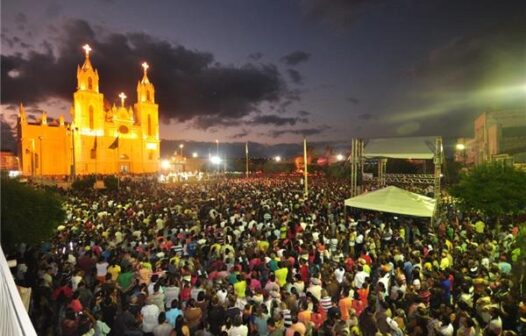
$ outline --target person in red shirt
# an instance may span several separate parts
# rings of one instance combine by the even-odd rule
[[[68,299],[72,298],[73,294],[73,291],[69,284],[70,283],[66,280],[62,280],[61,285],[61,286],[55,289],[52,294],[52,299],[56,301],[63,302],[64,302]]]
[[[303,283],[308,283],[309,275],[309,269],[307,263],[305,259],[300,259],[300,265],[299,272],[301,276],[301,279],[305,282]]]
[[[79,299],[79,292],[77,291],[73,293],[73,296],[71,301],[69,305],[68,304],[68,308],[70,308],[76,313],[78,313],[82,311],[83,309],[83,307]]]
[[[359,291],[355,291],[353,297],[352,306],[351,304],[352,310],[353,308],[356,313],[356,316],[360,316],[361,312],[365,309],[366,305],[366,303],[365,302],[361,300],[360,296]]]
[[[369,288],[369,284],[367,280],[365,280],[365,281],[360,289],[357,290],[358,296],[359,294],[360,301],[362,301],[364,305],[364,310],[368,305]]]

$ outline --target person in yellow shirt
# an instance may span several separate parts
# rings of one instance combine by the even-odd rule
[[[277,282],[280,287],[284,287],[287,282],[286,280],[288,275],[288,268],[286,267],[285,266],[283,262],[280,262],[279,264],[280,268],[275,271],[275,274]]]
[[[484,234],[485,224],[482,220],[478,220],[474,225],[475,232],[478,234]]]
[[[151,271],[152,269],[152,264],[148,261],[142,261],[141,264],[142,267],[147,268]]]
[[[447,239],[445,241],[446,248],[447,246],[448,251],[451,251],[453,247],[453,245],[451,241]]]
[[[179,267],[180,257],[177,255],[173,256],[169,261],[171,265],[172,264],[177,267]]]
[[[443,251],[442,253],[442,257],[440,261],[440,269],[443,270],[444,270],[450,267],[450,261],[447,255],[447,252]]]
[[[366,263],[364,264],[363,265],[363,271],[369,274],[371,274],[371,270],[370,266]]]
[[[433,264],[431,262],[427,261],[428,262],[425,262],[423,266],[426,271],[432,271],[433,269]]]
[[[264,253],[266,253],[268,250],[269,246],[269,242],[265,240],[259,240],[257,243],[257,248]]]
[[[245,292],[246,294],[247,283],[243,275],[242,274],[238,274],[240,275],[237,275],[237,282],[233,285],[235,293],[238,298],[245,298],[246,296]]]
[[[117,264],[116,260],[112,260],[109,267],[108,268],[108,273],[110,273],[113,281],[117,281],[117,279],[121,272],[121,267]]]
[[[210,249],[209,255],[211,256],[218,257],[220,255],[221,251],[221,244],[217,243],[214,243],[210,248]]]

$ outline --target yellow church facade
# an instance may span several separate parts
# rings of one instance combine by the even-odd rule
[[[24,176],[51,176],[128,173],[133,174],[143,174],[154,173],[159,170],[160,147],[158,105],[155,101],[155,89],[148,77],[148,64],[142,63],[144,73],[137,85],[137,98],[133,106],[127,106],[125,93],[120,93],[121,105],[108,108],[104,108],[104,95],[99,92],[99,73],[92,65],[89,56],[91,49],[86,44],[84,65],[77,67],[77,89],[73,95],[73,105],[71,109],[72,123],[65,123],[62,115],[58,121],[49,122],[45,111],[39,122],[29,122],[24,107],[20,104],[18,127],[19,165]]]

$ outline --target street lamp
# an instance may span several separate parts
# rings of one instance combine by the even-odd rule
[[[40,136],[38,137],[40,141],[39,145],[39,149],[40,153],[39,156],[39,160],[40,178],[40,183],[42,183],[43,177],[43,168],[42,163],[43,165],[42,154],[42,140],[45,138],[42,136]]]
[[[198,154],[199,153],[195,152],[193,153],[192,154],[193,159],[194,158],[198,158]]]
[[[275,156],[274,159],[276,162],[281,162],[281,157],[279,156]]]
[[[165,159],[161,161],[161,168],[164,170],[168,170],[170,167],[171,166],[170,161]]]
[[[458,153],[459,151],[461,159],[462,161],[462,163],[465,167],[467,159],[466,156],[466,145],[463,143],[457,143],[455,147]]]
[[[210,161],[212,164],[219,165],[222,161],[220,157],[218,156],[212,156],[210,159]]]
[[[337,161],[343,161],[344,157],[342,154],[338,154],[336,157]]]
[[[183,157],[183,152],[184,144],[180,144],[179,146],[180,150],[180,156]]]

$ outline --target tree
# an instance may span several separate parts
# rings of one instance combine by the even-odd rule
[[[508,215],[517,215],[522,213],[526,213],[526,172],[520,170],[511,166],[508,166],[497,163],[490,163],[476,166],[470,171],[461,175],[459,183],[451,188],[451,194],[459,200],[459,206],[465,210],[476,210],[481,212],[498,220],[501,216]]]
[[[53,231],[63,220],[65,215],[60,197],[54,192],[47,190],[38,190],[14,180],[6,178],[2,178],[1,183],[1,238],[2,246],[9,248],[23,242],[29,244],[35,244],[48,239]]]

